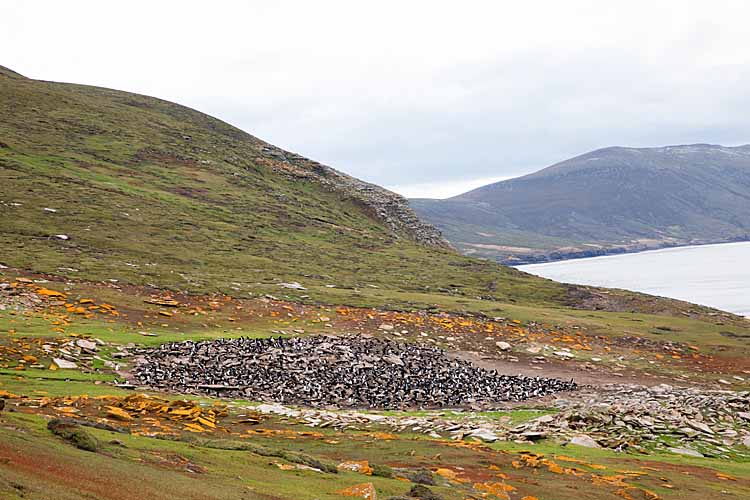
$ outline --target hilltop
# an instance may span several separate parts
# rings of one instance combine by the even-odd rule
[[[0,244],[3,248],[0,264],[75,278],[150,285],[198,293],[220,291],[235,294],[283,292],[280,283],[301,283],[295,296],[358,303],[369,292],[371,302],[393,302],[391,297],[376,297],[379,287],[408,294],[431,293],[491,297],[522,302],[559,303],[565,299],[566,288],[503,267],[462,257],[451,248],[436,229],[420,221],[401,196],[265,142],[219,120],[189,108],[155,98],[97,87],[32,80],[4,68],[0,73],[0,218]],[[418,294],[400,302],[420,301]]]
[[[447,200],[416,199],[410,202],[418,214],[444,231],[448,239],[465,254],[490,258],[510,263],[532,262],[681,245],[746,240],[750,235],[750,145],[731,147],[703,144],[651,148],[609,147],[584,154],[522,177],[487,185]]]

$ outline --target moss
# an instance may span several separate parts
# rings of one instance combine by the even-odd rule
[[[95,437],[79,426],[62,419],[53,419],[48,423],[47,427],[51,432],[67,441],[80,449],[92,452],[97,452],[100,447],[99,443]]]
[[[407,494],[408,497],[416,498],[420,500],[442,500],[442,498],[427,487],[421,484],[417,484],[412,487]]]
[[[394,478],[394,473],[393,469],[386,465],[382,464],[371,464],[371,468],[373,469],[372,474],[374,476],[389,478]]]

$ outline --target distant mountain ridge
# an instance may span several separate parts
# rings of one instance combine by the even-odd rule
[[[572,158],[525,176],[488,185],[446,200],[415,199],[410,202],[418,214],[441,229],[452,244],[467,254],[495,259],[507,263],[535,262],[680,245],[745,240],[750,239],[750,145],[731,147],[707,144],[693,144],[650,148],[607,147]]]

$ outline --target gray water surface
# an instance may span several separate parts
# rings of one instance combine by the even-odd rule
[[[750,242],[742,242],[664,249],[644,252],[517,266],[519,270],[563,282],[626,289],[693,302],[750,317]]]

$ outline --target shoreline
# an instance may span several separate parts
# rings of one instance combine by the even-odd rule
[[[750,240],[675,246],[611,255],[601,255],[583,259],[572,259],[521,265],[514,267],[520,271],[565,283],[629,290],[657,296],[671,298],[718,309],[750,320],[750,304],[745,300],[749,275],[744,267],[736,268],[737,262],[745,261],[750,245]],[[701,263],[716,261],[716,266],[701,266]],[[645,254],[640,256],[617,258],[628,254]]]
[[[502,259],[494,259],[500,264],[516,268],[522,266],[533,265],[610,256],[618,255],[643,253],[662,250],[680,248],[701,247],[715,245],[721,245],[737,243],[746,243],[750,242],[750,238],[744,238],[740,239],[718,240],[713,241],[682,243],[671,244],[667,243],[661,245],[638,248],[621,247],[606,249],[584,250],[561,253],[552,252],[547,254],[538,254],[534,256],[524,257],[514,257]]]

